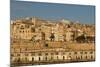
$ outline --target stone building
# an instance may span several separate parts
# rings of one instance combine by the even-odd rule
[[[54,21],[43,20],[39,18],[33,17],[32,18],[28,18],[22,19],[11,21],[11,65],[17,66],[16,65],[20,66],[21,65],[31,65],[40,64],[57,63],[67,62],[90,61],[94,61],[95,59],[95,31],[94,26],[84,25],[77,23],[79,24],[71,23],[73,22],[62,20],[64,21],[58,21],[54,22]],[[67,23],[62,23],[65,22]]]
[[[60,22],[54,23],[51,22],[49,23],[45,20],[46,21],[35,18],[30,18],[32,19],[28,19],[22,20],[23,19],[19,20],[13,21],[11,25],[11,38],[20,39],[31,39],[33,37],[37,39],[40,39],[41,41],[42,37],[42,33],[46,34],[45,35],[45,40],[52,40],[50,38],[51,34],[54,34],[55,38],[54,40],[57,41],[68,41],[72,40],[72,36],[73,32],[72,33],[71,29],[69,29],[65,28],[65,27],[61,22],[59,23]]]
[[[69,62],[88,61],[94,61],[95,59],[95,47],[94,47],[95,45],[91,43],[84,43],[86,44],[78,43],[70,43],[54,42],[38,42],[34,44],[31,42],[18,42],[14,43],[11,47],[11,64],[14,65],[30,65],[41,64],[56,63]]]

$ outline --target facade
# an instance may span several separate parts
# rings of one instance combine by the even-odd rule
[[[12,66],[29,65],[42,64],[59,63],[69,62],[90,61],[94,61],[95,59],[95,37],[94,35],[95,31],[94,26],[90,25],[85,25],[81,24],[63,20],[64,21],[55,21],[57,22],[52,21],[44,20],[34,17],[30,18],[28,18],[16,20],[12,21],[11,26],[11,64]]]

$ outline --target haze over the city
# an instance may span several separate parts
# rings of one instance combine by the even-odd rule
[[[23,17],[30,17],[34,16],[49,20],[57,20],[64,19],[68,19],[72,21],[78,21],[82,23],[90,24],[94,24],[95,22],[95,6],[86,5],[82,6],[84,5],[78,5],[64,4],[56,4],[52,3],[51,5],[51,3],[47,3],[33,2],[18,1],[11,0],[11,19],[13,19]]]

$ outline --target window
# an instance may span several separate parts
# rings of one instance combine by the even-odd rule
[[[83,52],[80,52],[80,54],[83,54]]]
[[[87,56],[84,57],[87,59]]]
[[[63,52],[62,55],[65,55],[65,52]]]
[[[43,54],[40,53],[37,55],[41,56]]]
[[[70,28],[72,26],[68,25],[67,28]]]
[[[76,59],[79,60],[81,58],[78,56],[76,56]]]
[[[29,28],[29,25],[25,25],[26,28]]]
[[[59,59],[57,55],[57,61]]]
[[[35,53],[30,54],[33,56],[35,56]]]
[[[70,56],[67,58],[70,60],[72,60],[72,57]]]
[[[21,25],[20,29],[24,29],[24,27],[25,26]]]
[[[17,62],[20,62],[20,58],[18,58]]]
[[[82,60],[82,55],[81,58]]]
[[[18,29],[19,29],[19,26],[15,27]]]
[[[32,61],[34,61],[34,57],[32,57]]]
[[[91,54],[91,59],[93,59],[93,56]]]
[[[93,54],[92,50],[90,53],[91,54]]]
[[[40,56],[39,58],[39,62],[41,60]]]
[[[65,60],[65,56],[63,56],[63,60]]]
[[[77,55],[76,58],[77,59],[78,59]]]
[[[71,55],[71,53],[68,54]]]
[[[28,56],[28,54],[25,54],[25,56]]]
[[[27,51],[27,48],[25,48],[25,51]]]
[[[56,52],[56,55],[58,55],[58,52]]]
[[[45,40],[45,34],[46,33],[42,32],[42,40]]]
[[[45,55],[48,55],[48,53],[45,53]]]
[[[45,57],[45,60],[47,60],[47,57]]]
[[[35,28],[31,28],[31,32],[35,32]]]
[[[51,53],[51,55],[54,55],[54,53]]]
[[[74,52],[74,54],[77,54],[77,52]]]
[[[14,56],[14,54],[11,54],[11,56]]]
[[[53,57],[51,55],[51,60],[53,60]]]
[[[25,61],[28,61],[27,57],[25,57]]]
[[[41,28],[38,30],[41,31]]]
[[[20,56],[20,54],[17,54],[17,56]]]
[[[46,42],[45,47],[48,47],[48,44]]]
[[[22,32],[20,31],[19,31],[20,33]]]
[[[84,53],[87,54],[87,52]]]

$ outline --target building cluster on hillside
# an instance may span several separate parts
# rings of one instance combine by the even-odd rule
[[[45,20],[34,17],[30,18],[29,16],[29,18],[14,20],[11,21],[11,64],[14,65],[20,65],[37,64],[55,63],[67,62],[82,61],[91,61],[95,60],[95,26],[93,25],[77,23],[72,22],[68,20],[64,20],[64,19],[59,21],[55,21]]]

